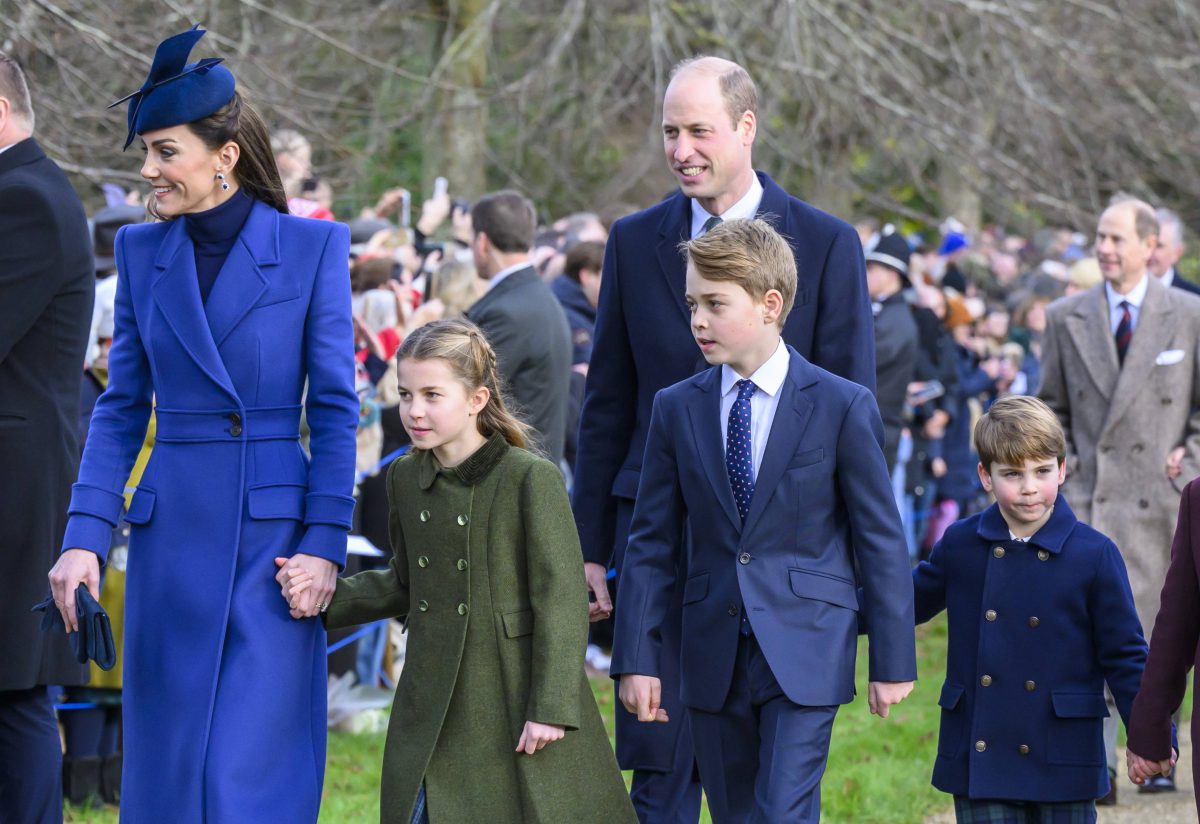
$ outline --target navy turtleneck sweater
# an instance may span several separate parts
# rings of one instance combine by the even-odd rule
[[[194,245],[196,267],[201,298],[206,303],[221,269],[229,252],[232,248],[254,204],[254,200],[240,188],[235,194],[224,203],[206,211],[184,215],[185,228]]]

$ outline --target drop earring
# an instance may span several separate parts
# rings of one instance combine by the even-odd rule
[[[221,172],[216,173],[216,179],[220,181],[222,191],[226,191],[229,190],[230,186],[226,180],[225,175]]]

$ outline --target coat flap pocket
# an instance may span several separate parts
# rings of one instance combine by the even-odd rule
[[[801,468],[819,463],[824,460],[824,452],[823,448],[818,448],[807,450],[794,455],[787,467],[788,470]]]
[[[797,569],[789,569],[789,578],[792,591],[798,597],[823,601],[838,606],[857,611],[859,607],[856,588],[852,583],[843,579],[820,573]]]
[[[306,486],[297,484],[266,484],[250,487],[248,494],[249,516],[255,519],[270,519],[279,518],[300,520],[304,517]]]
[[[534,631],[534,612],[530,609],[502,614],[505,635],[508,639],[529,635]]]
[[[709,577],[709,573],[705,572],[693,576],[687,579],[684,590],[682,603],[687,604],[699,601],[705,598],[708,591]]]
[[[1052,696],[1052,702],[1055,714],[1058,718],[1103,718],[1109,715],[1103,693],[1089,693],[1053,691]]]
[[[128,510],[124,517],[126,521],[132,524],[144,524],[149,521],[156,501],[156,493],[149,489],[138,486],[133,494]]]
[[[938,705],[943,709],[948,710],[952,710],[956,708],[965,692],[964,687],[950,682],[945,682],[942,687],[938,701]]]

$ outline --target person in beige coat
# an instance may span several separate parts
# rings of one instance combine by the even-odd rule
[[[1105,282],[1054,302],[1048,308],[1039,396],[1056,412],[1068,437],[1067,478],[1061,490],[1077,517],[1112,538],[1123,555],[1144,632],[1149,638],[1169,560],[1174,520],[1183,487],[1200,473],[1200,366],[1200,298],[1180,290],[1166,288],[1147,274],[1147,263],[1155,247],[1158,228],[1153,209],[1142,201],[1122,199],[1109,206],[1099,219],[1095,248]],[[1115,769],[1115,746],[1109,747],[1110,768]],[[1116,723],[1112,723],[1110,741],[1115,745]]]

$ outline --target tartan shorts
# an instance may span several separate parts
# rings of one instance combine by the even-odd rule
[[[1003,800],[975,800],[956,794],[953,799],[957,824],[1095,824],[1098,818],[1094,800],[1050,803]]]

